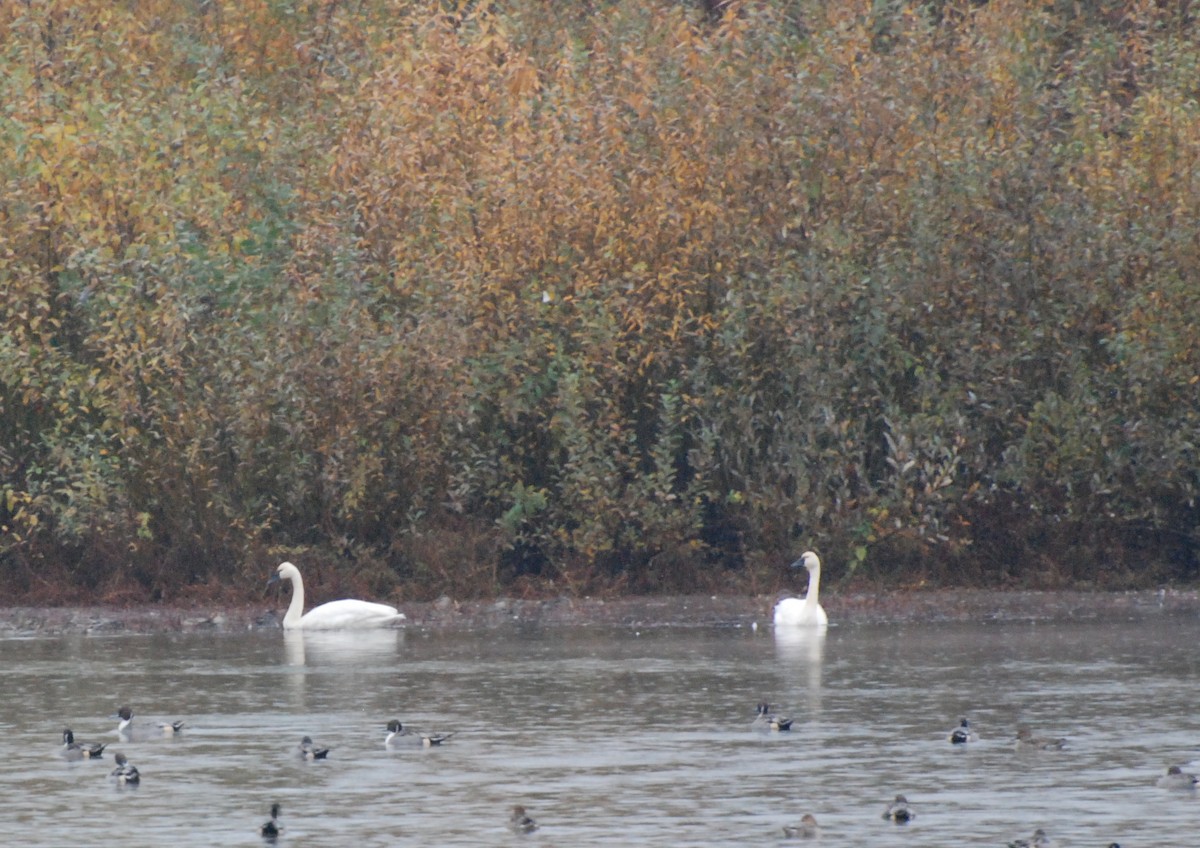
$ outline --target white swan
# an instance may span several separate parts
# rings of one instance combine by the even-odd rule
[[[774,611],[774,622],[777,627],[799,626],[825,628],[828,623],[827,615],[819,603],[820,561],[815,553],[807,550],[799,559],[792,563],[791,568],[805,567],[809,573],[809,582],[807,594],[803,599],[794,597],[782,599],[776,605]]]
[[[394,607],[383,604],[351,599],[338,600],[321,605],[304,614],[304,593],[303,582],[298,568],[290,562],[282,562],[267,584],[283,580],[291,580],[293,588],[293,594],[282,624],[284,629],[328,630],[333,629],[357,629],[386,627],[405,620],[405,616]]]

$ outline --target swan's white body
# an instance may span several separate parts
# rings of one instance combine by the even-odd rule
[[[809,582],[807,594],[804,598],[785,598],[777,603],[774,610],[774,624],[778,627],[807,627],[826,628],[828,624],[827,615],[819,603],[820,561],[815,553],[808,551],[792,564],[792,568],[804,566],[809,572]]]
[[[304,613],[304,593],[303,582],[298,568],[289,561],[279,565],[272,580],[290,580],[293,587],[293,594],[282,624],[284,629],[324,630],[345,629],[362,629],[388,627],[404,620],[405,616],[392,606],[359,600],[347,599],[326,603]]]

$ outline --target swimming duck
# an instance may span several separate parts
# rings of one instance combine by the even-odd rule
[[[799,825],[787,825],[783,827],[783,834],[785,838],[802,838],[809,839],[818,838],[820,834],[820,829],[814,817],[810,814],[804,814]]]
[[[114,754],[114,760],[116,763],[116,767],[110,774],[110,778],[115,779],[119,786],[132,785],[138,785],[140,782],[140,775],[137,768],[127,762],[126,756],[119,752]]]
[[[756,709],[756,717],[753,723],[755,729],[777,731],[789,731],[793,722],[792,718],[775,715],[770,712],[770,705],[766,702],[759,702]]]
[[[1054,848],[1055,843],[1047,835],[1043,829],[1037,828],[1029,840],[1023,839],[1017,839],[1008,843],[1008,848]]]
[[[129,735],[132,723],[133,715],[131,708],[126,705],[122,705],[118,710],[116,716],[120,720],[116,729],[117,734]]]
[[[1016,750],[1063,750],[1068,742],[1065,738],[1036,737],[1028,727],[1023,726],[1018,728],[1016,736]]]
[[[64,756],[69,760],[96,759],[101,758],[106,745],[99,743],[77,742],[71,729],[64,729],[62,736],[64,749]]]
[[[970,728],[968,720],[964,717],[960,719],[959,725],[953,729],[949,735],[949,741],[953,744],[964,744],[977,741],[978,737],[974,730]]]
[[[300,756],[304,759],[309,761],[326,759],[330,749],[328,748],[319,748],[315,746],[310,736],[304,736],[302,739],[298,749]]]
[[[916,818],[915,813],[909,806],[907,800],[904,795],[897,794],[892,803],[888,805],[882,816],[885,819],[890,820],[897,824],[905,824]]]
[[[518,833],[528,834],[535,831],[540,827],[534,819],[527,815],[524,807],[520,805],[513,806],[509,821],[509,828]]]
[[[425,747],[430,747],[440,745],[451,738],[455,734],[424,734],[404,727],[399,720],[393,719],[387,723],[386,730],[388,734],[385,740],[385,746],[392,747],[399,745],[421,745]]]
[[[119,720],[116,733],[128,741],[136,735],[139,739],[145,735],[141,731],[142,725],[138,725],[136,730],[133,724],[134,714],[128,705],[122,705],[118,710],[116,716]],[[184,721],[157,723],[157,728],[162,735],[169,737],[178,734],[185,725]]]
[[[284,630],[299,629],[315,630],[379,628],[393,626],[403,621],[406,617],[392,606],[355,599],[338,600],[326,603],[304,613],[304,589],[301,575],[297,567],[289,562],[283,562],[277,568],[275,574],[269,578],[268,585],[283,580],[291,581],[293,594],[282,623]]]
[[[807,593],[803,599],[795,597],[783,598],[774,607],[774,624],[778,627],[808,627],[825,628],[828,624],[828,617],[819,603],[820,572],[821,566],[818,556],[813,551],[806,551],[790,567],[807,569],[809,573],[809,581]]]
[[[283,826],[279,823],[278,819],[281,809],[279,803],[272,803],[270,810],[270,820],[260,826],[260,835],[266,839],[273,841],[284,832]]]
[[[1193,790],[1196,789],[1198,780],[1195,774],[1183,772],[1179,766],[1175,765],[1169,767],[1166,774],[1158,779],[1157,784],[1160,788],[1173,789]]]

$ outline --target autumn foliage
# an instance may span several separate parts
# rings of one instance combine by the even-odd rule
[[[1134,2],[592,2],[17,0],[0,8],[0,584],[21,598],[157,597],[245,592],[283,555],[309,564],[314,580],[398,597],[533,592],[772,590],[799,549],[819,549],[837,574],[899,582],[1134,585],[1195,577],[1200,566],[1200,31],[1188,1]]]

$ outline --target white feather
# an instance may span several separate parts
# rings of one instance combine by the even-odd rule
[[[774,610],[774,622],[777,627],[810,627],[825,628],[828,624],[827,615],[819,603],[820,561],[816,554],[810,551],[804,553],[793,565],[793,567],[803,566],[809,571],[809,582],[807,594],[804,598],[785,598],[777,603]]]
[[[404,620],[405,616],[394,607],[384,604],[352,599],[339,600],[323,604],[304,614],[304,591],[303,582],[298,568],[288,561],[278,565],[275,579],[291,581],[293,588],[292,598],[283,620],[283,629],[327,630],[336,629],[358,629],[388,627]]]

